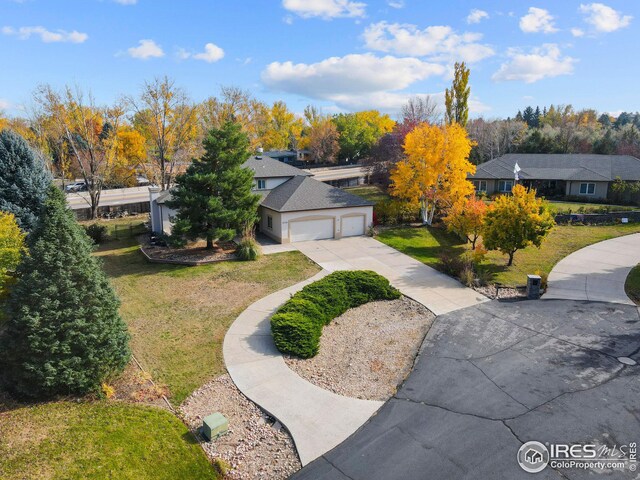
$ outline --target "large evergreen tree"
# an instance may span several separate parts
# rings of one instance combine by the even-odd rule
[[[118,314],[119,302],[104,273],[98,260],[92,254],[92,243],[66,206],[64,195],[58,188],[50,185],[40,219],[28,239],[29,254],[17,269],[18,280],[12,289],[6,308],[7,327],[0,340],[0,371],[8,388],[20,396],[37,397],[48,397],[60,394],[82,394],[96,390],[108,376],[124,368],[130,356],[126,326]]]
[[[255,221],[260,196],[252,193],[253,179],[253,172],[241,165],[250,157],[248,136],[241,131],[241,127],[238,123],[226,122],[221,129],[211,129],[203,143],[205,152],[200,159],[195,159],[184,174],[178,176],[169,206],[177,211],[173,230],[173,234],[193,240],[200,238],[206,239],[208,249],[212,248],[216,240],[230,240],[244,226]]]
[[[0,134],[0,210],[14,214],[19,226],[26,231],[30,231],[35,225],[38,216],[46,197],[51,178],[43,163],[22,137],[9,130],[2,130]]]

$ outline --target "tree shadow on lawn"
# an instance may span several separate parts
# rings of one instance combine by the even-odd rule
[[[395,227],[381,233],[380,237],[388,242],[392,247],[397,249],[404,253],[413,257],[432,267],[440,269],[440,256],[445,255],[453,257],[458,257],[467,251],[466,242],[462,241],[459,237],[439,227],[413,226],[409,227]]]
[[[127,240],[106,242],[97,248],[95,254],[102,262],[107,275],[111,278],[116,278],[126,276],[139,276],[154,275],[160,273],[176,273],[193,268],[189,266],[172,264],[153,263],[148,261],[139,249],[139,244],[134,240]]]

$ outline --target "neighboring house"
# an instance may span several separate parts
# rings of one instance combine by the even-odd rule
[[[535,188],[539,194],[546,197],[581,196],[594,199],[601,199],[609,197],[611,184],[618,178],[624,181],[640,181],[640,159],[631,156],[621,155],[577,154],[508,154],[479,165],[475,174],[469,176],[477,191],[489,194],[510,192],[514,183],[514,169],[516,162],[520,168],[518,181],[525,186]]]
[[[293,164],[297,164],[302,162],[306,162],[310,160],[310,150],[272,150],[264,153],[267,156],[285,163]]]
[[[368,227],[373,221],[373,204],[362,198],[314,179],[312,174],[264,155],[251,157],[243,166],[254,171],[254,192],[261,194],[262,198],[259,208],[259,231],[281,243],[364,235]],[[157,187],[150,187],[152,231],[171,233],[171,219],[176,213],[165,205],[170,198],[170,191],[160,192]]]

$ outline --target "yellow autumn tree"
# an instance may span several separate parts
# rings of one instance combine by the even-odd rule
[[[555,225],[555,221],[548,202],[541,198],[536,197],[536,189],[528,189],[521,185],[515,185],[512,190],[512,194],[499,196],[488,209],[485,218],[485,222],[482,233],[483,242],[488,250],[497,250],[508,255],[508,267],[512,265],[515,252],[528,246],[533,245],[539,248],[546,237]]]
[[[474,188],[467,176],[475,172],[475,166],[467,160],[473,144],[469,139],[465,129],[456,123],[441,126],[424,123],[419,125],[406,136],[404,146],[405,158],[399,162],[391,174],[391,195],[420,206],[423,224],[431,225],[436,212],[440,209],[451,206],[455,201],[473,194]]]
[[[25,251],[24,241],[25,235],[20,229],[13,214],[6,212],[0,212],[0,300],[4,299],[6,295],[8,287],[13,283],[14,279],[13,275]]]

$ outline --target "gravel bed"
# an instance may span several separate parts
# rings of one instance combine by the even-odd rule
[[[498,288],[494,285],[488,285],[486,286],[478,286],[474,287],[475,290],[491,299],[511,299],[526,298],[526,290],[522,288],[516,288],[502,287]]]
[[[207,455],[211,460],[222,458],[231,465],[232,469],[225,478],[242,479],[266,479],[271,480],[286,479],[301,467],[292,439],[285,429],[262,411],[239,391],[229,376],[225,374],[207,383],[192,394],[180,407],[180,411],[186,423],[199,439]],[[212,442],[205,442],[198,433],[203,418],[215,412],[221,412],[229,421],[229,433]]]
[[[285,356],[286,364],[299,375],[315,385],[341,395],[363,399],[376,400],[385,400],[391,397],[411,370],[416,355],[427,332],[436,316],[422,305],[406,297],[397,300],[372,302],[350,310],[324,327],[318,355],[310,359]]]

